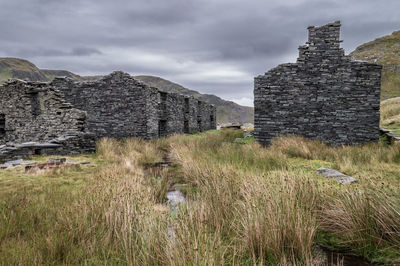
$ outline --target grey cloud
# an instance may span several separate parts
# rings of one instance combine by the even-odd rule
[[[16,51],[16,55],[20,57],[55,57],[68,55],[70,53],[65,52],[65,51],[49,48],[45,47],[39,48],[26,47]]]
[[[98,49],[85,47],[77,47],[72,49],[71,55],[80,56],[87,56],[95,54],[102,54]]]

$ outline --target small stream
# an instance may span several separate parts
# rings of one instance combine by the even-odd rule
[[[327,266],[353,266],[357,265],[358,266],[366,266],[375,265],[373,264],[368,262],[363,259],[363,258],[356,256],[344,253],[337,252],[326,250],[325,251],[327,258]]]
[[[175,189],[175,190],[167,192],[167,204],[169,205],[170,209],[170,215],[174,215],[177,211],[180,204],[185,204],[186,200],[183,194],[179,189]],[[176,236],[176,230],[174,225],[173,224],[168,226],[168,237],[173,241],[175,240]]]
[[[178,205],[186,202],[186,200],[183,194],[179,189],[175,189],[175,190],[168,192],[166,196],[167,198],[167,203],[170,207],[171,208],[171,212],[176,212]]]

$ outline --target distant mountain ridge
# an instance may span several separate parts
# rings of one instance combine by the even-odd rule
[[[360,60],[383,65],[382,76],[381,100],[400,96],[400,30],[394,32],[390,35],[384,36],[373,41],[368,42],[357,47],[350,55],[353,59]]]
[[[239,105],[231,101],[224,100],[217,96],[209,94],[202,94],[196,91],[188,89],[176,83],[154,76],[136,76],[134,77],[151,86],[157,87],[161,90],[168,92],[174,92],[188,96],[192,96],[200,100],[213,104],[217,107],[217,123],[230,123],[234,122],[245,123],[253,123],[254,115],[254,108]],[[32,81],[50,81],[58,76],[66,76],[81,81],[100,78],[102,76],[81,76],[65,70],[54,70],[40,69],[30,62],[26,60],[17,58],[0,58],[0,84],[6,81],[10,78],[15,78]]]

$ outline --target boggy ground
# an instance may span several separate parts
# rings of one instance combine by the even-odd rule
[[[175,265],[253,264],[276,265],[295,265],[325,264],[320,251],[320,246],[347,250],[374,262],[400,263],[400,145],[372,144],[353,147],[329,147],[319,142],[296,137],[276,139],[269,148],[263,148],[252,141],[238,143],[234,140],[244,134],[240,131],[223,130],[188,136],[175,136],[148,142],[135,139],[120,141],[106,139],[99,142],[97,155],[77,156],[72,159],[88,161],[92,164],[25,173],[22,168],[0,171],[0,263],[4,265],[62,264]],[[359,182],[349,185],[339,185],[336,181],[323,178],[314,172],[320,167],[332,167],[356,178]],[[178,212],[171,214],[165,203],[166,192],[173,187],[178,187],[185,193],[188,203],[180,207]],[[169,167],[158,167],[165,158],[174,162]],[[168,228],[173,224],[175,231],[174,239],[168,236]]]

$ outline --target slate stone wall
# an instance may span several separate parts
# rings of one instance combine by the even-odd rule
[[[159,125],[160,121],[159,114],[160,102],[161,102],[159,89],[151,87],[151,89],[149,90],[145,90],[144,93],[146,101],[146,112],[147,113],[141,114],[146,116],[147,123],[146,130],[145,135],[144,133],[146,139],[150,139],[159,137]],[[138,136],[132,136],[135,137],[140,137]]]
[[[309,39],[306,45],[300,47],[297,63],[282,64],[266,73],[255,78],[254,91],[255,120],[254,131],[255,139],[267,146],[274,137],[284,135],[301,135],[306,137],[319,139],[333,145],[350,144],[357,144],[379,140],[379,118],[381,74],[381,66],[364,62],[351,61],[350,57],[344,54],[344,50],[340,48],[340,22],[335,22],[319,27],[309,27]]]
[[[63,136],[75,137],[74,141],[79,143],[76,139],[82,139],[82,150],[94,150],[94,136],[86,131],[86,113],[80,110],[73,108],[71,104],[65,101],[61,92],[47,83],[33,82],[27,82],[19,80],[12,80],[0,87],[0,114],[1,120],[0,141],[0,145],[16,143],[31,142],[45,142]],[[40,150],[40,146],[36,148]]]
[[[192,97],[188,97],[188,107],[184,96],[179,94],[162,92],[156,88],[147,85],[137,80],[128,74],[118,71],[110,74],[99,80],[84,82],[79,82],[69,78],[57,78],[53,80],[52,85],[63,91],[68,102],[78,109],[85,110],[88,114],[88,129],[95,134],[97,138],[107,137],[116,138],[137,137],[148,139],[182,133],[192,133],[197,132],[197,101]],[[213,122],[206,120],[202,123],[208,125],[203,130],[210,128]],[[202,102],[205,107],[211,110],[214,107],[204,102]],[[189,110],[187,113],[187,106]]]
[[[182,95],[174,93],[170,93],[160,92],[160,136],[168,136],[174,134],[180,134],[184,133],[184,123],[185,119],[184,115],[185,111],[185,97]]]
[[[216,108],[212,105],[206,103],[202,101],[198,101],[197,110],[198,108],[198,130],[201,131],[213,129],[216,129]]]
[[[155,109],[158,99],[158,90],[150,87],[136,80],[128,74],[121,72],[114,72],[99,80],[83,82],[79,82],[68,78],[57,78],[51,83],[65,93],[66,98],[75,108],[86,111],[88,115],[88,129],[95,134],[97,138],[109,137],[114,138],[139,137],[147,139],[155,136],[155,122],[151,119],[147,120],[147,116],[156,115],[152,112],[148,112]]]
[[[184,128],[185,128],[184,132],[190,134],[199,132],[198,131],[198,123],[197,119],[198,107],[198,100],[191,96],[192,97],[185,97],[185,124]]]
[[[17,80],[11,81],[0,87],[0,160],[9,158],[28,157],[34,154],[67,154],[86,153],[95,151],[95,140],[104,137],[116,138],[135,137],[147,139],[184,133],[193,133],[215,127],[215,121],[209,113],[216,108],[204,102],[178,94],[162,92],[156,88],[148,86],[123,72],[114,72],[99,80],[83,82],[79,82],[69,78],[55,78],[51,83],[29,82]]]
[[[210,130],[215,130],[216,128],[216,107],[213,105],[208,105],[208,114],[209,116],[208,121],[209,125],[207,129]]]

